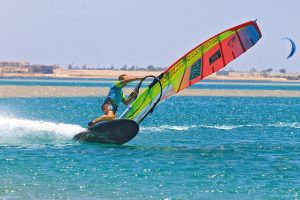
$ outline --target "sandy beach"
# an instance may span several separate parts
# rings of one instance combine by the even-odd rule
[[[83,87],[49,86],[22,86],[4,85],[0,87],[0,98],[27,97],[65,97],[88,96],[106,96],[109,88],[101,87]],[[1,74],[2,77],[14,76],[15,77],[38,77],[61,78],[78,78],[88,79],[93,78],[115,79],[121,74],[126,73],[130,78],[139,77],[143,77],[149,75],[153,75],[157,76],[162,72],[142,71],[130,71],[108,70],[73,70],[57,69],[54,74]],[[176,95],[183,96],[231,96],[264,97],[270,96],[271,97],[300,97],[300,91],[267,90],[216,90],[194,89],[185,89]],[[262,77],[242,76],[238,77],[218,76],[213,74],[206,78],[208,80],[222,80],[226,81],[230,80],[243,81],[247,80],[250,81],[261,81],[280,82],[276,84],[292,84],[289,82],[295,82],[296,85],[298,81],[290,81],[280,78],[270,78]],[[124,89],[126,94],[130,93],[132,89]],[[261,82],[256,84],[262,84]],[[290,83],[283,83],[288,82]]]
[[[60,78],[108,78],[106,79],[116,78],[120,75],[123,74],[127,74],[128,76],[133,78],[138,77],[144,77],[148,75],[153,75],[157,76],[162,72],[144,71],[131,71],[111,70],[67,70],[60,68],[59,69],[55,69],[53,74],[49,74],[29,73],[23,73],[25,74],[19,73],[6,73],[0,74],[0,77],[39,77]]]
[[[106,96],[108,92],[109,88],[107,87],[76,87],[54,86],[0,86],[0,98],[7,98],[26,97],[24,98],[33,97],[65,97],[88,96]],[[217,90],[195,89],[186,89],[176,94],[179,96],[234,96],[241,97],[243,96],[250,97],[300,97],[300,91],[293,91],[271,90]],[[125,94],[128,94],[133,90],[126,88],[124,90]]]
[[[95,78],[112,79],[116,79],[119,75],[123,74],[127,74],[130,78],[140,77],[144,77],[150,75],[158,76],[162,71],[133,71],[111,70],[68,70],[60,68],[59,69],[55,69],[53,74],[49,74],[27,73],[0,73],[0,77],[26,77],[30,78],[31,77],[35,78],[39,77],[58,78],[80,78],[84,79]],[[276,74],[272,74],[268,77],[264,77],[259,75],[258,74],[254,75],[250,73],[235,73],[232,75],[227,76],[221,75],[217,75],[214,73],[204,79],[209,80],[222,80],[227,81],[225,80],[247,81],[245,80],[252,81],[260,81],[283,82],[300,82],[300,80],[287,80],[286,78],[280,77]],[[289,74],[286,74],[286,76],[296,76],[300,75],[299,73],[293,73]]]

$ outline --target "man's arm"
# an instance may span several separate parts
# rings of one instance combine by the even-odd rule
[[[127,79],[119,82],[123,85],[121,86],[123,86],[127,84],[138,80],[142,80],[142,78],[134,78],[130,79]]]
[[[123,101],[123,102],[126,106],[132,102],[137,95],[138,93],[136,90],[135,92],[126,99],[126,97]]]

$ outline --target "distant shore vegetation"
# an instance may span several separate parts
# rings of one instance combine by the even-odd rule
[[[298,73],[287,73],[287,70],[284,68],[282,68],[277,71],[276,71],[272,68],[267,68],[260,71],[259,71],[254,68],[250,68],[250,70],[245,72],[238,71],[230,68],[226,68],[217,72],[216,71],[216,75],[227,76],[243,76],[245,75],[254,77],[273,78],[284,78],[287,80],[300,80],[300,74]]]
[[[145,67],[134,65],[128,66],[125,64],[122,66],[116,66],[112,64],[108,67],[100,67],[98,64],[98,67],[89,67],[86,65],[79,66],[74,64],[70,64],[66,67],[61,67],[57,65],[31,64],[28,62],[20,62],[0,61],[0,75],[2,76],[15,74],[19,75],[36,74],[60,74],[65,73],[64,75],[69,74],[74,75],[74,71],[77,76],[83,76],[89,74],[88,71],[92,72],[90,74],[95,74],[93,70],[98,71],[104,70],[123,71],[128,71],[153,72],[159,72],[164,71],[167,67],[157,67],[153,65],[149,65]],[[284,68],[275,69],[268,67],[263,68],[262,70],[258,70],[254,67],[250,68],[245,68],[245,71],[235,70],[229,67],[226,67],[221,70],[217,71],[215,75],[226,78],[229,77],[237,77],[244,78],[248,77],[257,78],[277,78],[289,80],[300,80],[300,72],[289,72]]]
[[[109,67],[101,67],[95,68],[87,67],[86,65],[80,66],[82,67],[76,66],[71,65],[73,64],[69,64],[67,69],[70,70],[112,70],[129,71],[162,71],[166,68],[160,67],[156,67],[152,65],[148,65],[147,67],[142,67],[133,65],[129,67],[126,65],[121,66],[123,67],[116,67],[113,65],[112,65]]]

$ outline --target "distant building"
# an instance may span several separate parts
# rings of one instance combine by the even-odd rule
[[[56,67],[57,66],[41,65],[30,65],[29,68],[29,73],[38,73],[49,74],[53,74],[53,72]]]
[[[0,67],[25,67],[27,66],[28,68],[29,64],[28,62],[16,62],[4,61],[0,61]]]
[[[29,63],[25,62],[15,62],[3,61],[5,62],[0,62],[0,72],[3,73],[28,73],[28,67]]]
[[[229,71],[221,70],[219,71],[218,72],[217,70],[216,75],[228,76],[229,75]]]
[[[12,62],[2,61],[4,62],[0,62],[0,72],[3,73],[37,73],[48,74],[52,74],[54,73],[54,69],[58,69],[59,67],[55,65],[31,65],[27,62]]]

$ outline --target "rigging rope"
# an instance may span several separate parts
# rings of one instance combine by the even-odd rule
[[[152,78],[154,79],[148,86],[149,89],[142,102],[136,110],[128,117],[126,118],[130,118],[141,108],[145,101],[148,95],[151,88],[158,82],[160,86],[160,95],[156,102],[153,105],[146,114],[140,121],[139,123],[141,123],[146,116],[150,113],[152,113],[154,109],[159,102],[162,96],[162,85],[159,78],[160,77],[162,76],[156,77],[152,75],[148,75],[150,76],[145,76],[135,88],[131,93],[129,96],[132,95],[134,95],[134,93],[138,93],[137,94],[135,98],[136,99],[138,95],[139,91],[144,80],[146,80],[148,78]]]

